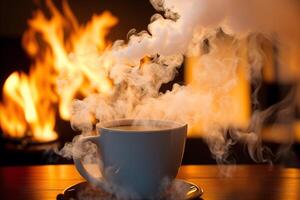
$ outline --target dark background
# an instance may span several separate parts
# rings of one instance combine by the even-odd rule
[[[1,69],[0,74],[0,88],[2,88],[4,81],[12,72],[17,70],[27,72],[31,62],[24,51],[21,44],[22,35],[27,27],[27,20],[32,17],[32,12],[37,9],[37,5],[44,5],[43,1],[31,0],[0,0],[0,65]],[[111,31],[108,38],[112,41],[119,39],[126,40],[126,36],[129,30],[134,28],[138,31],[145,30],[150,20],[151,16],[156,12],[148,0],[69,0],[69,4],[78,20],[81,24],[86,22],[91,18],[92,14],[99,13],[108,10],[119,19],[119,23]],[[70,141],[74,135],[78,134],[71,129],[69,123],[59,120],[56,128],[60,135],[59,141],[43,145],[22,143],[18,141],[11,141],[0,137],[0,165],[52,164],[65,163],[71,163],[71,162],[56,155],[52,149],[59,149],[66,141]],[[187,142],[186,149],[183,161],[183,164],[212,164],[216,162],[211,156],[208,148],[204,141],[200,138],[196,139],[189,138]],[[237,164],[250,163],[254,163],[248,156],[246,147],[238,143],[231,149],[232,157]],[[264,85],[262,93],[266,93],[268,98],[263,99],[265,105],[278,101],[278,89],[277,85]],[[291,149],[292,154],[276,161],[282,163],[288,166],[295,166],[299,165],[299,158],[295,157],[293,152],[300,147],[294,145]],[[182,67],[174,81],[182,83],[183,79],[183,70]],[[268,143],[271,148],[276,149],[280,144]],[[60,0],[54,1],[58,8],[61,6]],[[164,89],[170,88],[170,85],[166,85]]]

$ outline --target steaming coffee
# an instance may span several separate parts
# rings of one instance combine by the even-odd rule
[[[166,178],[170,180],[175,178],[181,164],[187,131],[187,125],[169,121],[147,120],[117,120],[96,125],[101,136],[91,136],[83,138],[79,141],[82,144],[88,141],[96,144],[99,149],[99,155],[101,155],[102,163],[99,167],[103,169],[102,172],[104,178],[96,178],[85,169],[80,158],[74,158],[75,165],[80,174],[89,182],[94,185],[106,188],[108,182],[114,186],[108,188],[118,188],[109,192],[121,192],[123,194],[135,194],[141,198],[152,198],[158,195],[162,181]]]

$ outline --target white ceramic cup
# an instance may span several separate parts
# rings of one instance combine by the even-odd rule
[[[165,178],[171,180],[175,178],[178,172],[182,160],[187,132],[187,124],[183,124],[171,121],[149,120],[126,120],[121,120],[109,121],[96,126],[100,136],[90,136],[80,139],[81,144],[89,141],[97,145],[103,164],[102,170],[103,178],[97,178],[90,174],[84,167],[80,158],[74,158],[75,165],[80,174],[90,183],[99,186],[103,185],[104,181],[108,181],[114,185],[129,193],[131,192],[136,194],[142,198],[152,197],[158,194],[161,185],[161,181]],[[165,127],[161,129],[149,130],[127,130],[113,129],[112,127],[128,125],[134,125],[145,125],[145,124]],[[114,169],[113,173],[106,174],[106,169]]]

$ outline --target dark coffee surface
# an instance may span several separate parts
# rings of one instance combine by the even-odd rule
[[[161,130],[171,128],[171,126],[163,126],[147,125],[125,125],[121,126],[109,127],[109,129],[119,130],[123,130],[140,131],[144,131]]]

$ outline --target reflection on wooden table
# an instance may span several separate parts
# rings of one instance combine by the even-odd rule
[[[189,165],[187,166],[182,166],[179,172],[178,178],[187,180],[196,184],[204,189],[204,194],[201,198],[210,200],[221,199],[272,199],[283,199],[287,200],[300,199],[300,169],[292,168],[284,168],[277,166],[272,167],[267,165],[245,165],[229,166],[225,169],[231,169],[232,174],[229,178],[220,176],[220,170],[218,166],[214,165]],[[37,199],[42,200],[53,199],[66,188],[83,180],[77,172],[73,165],[49,165],[45,166],[32,166],[10,167],[4,167],[0,168],[0,187],[1,199],[29,199],[33,200]]]

